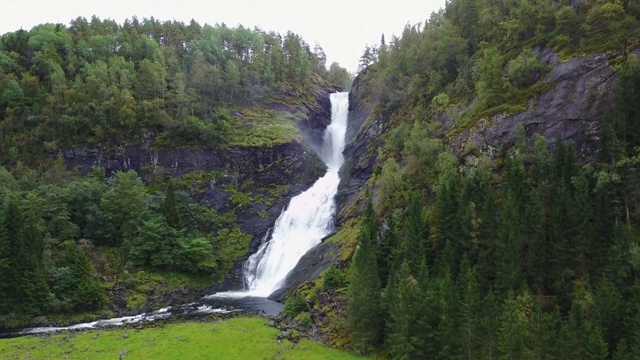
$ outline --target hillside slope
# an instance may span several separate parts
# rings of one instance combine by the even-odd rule
[[[337,232],[312,251],[316,259],[332,258],[309,268],[309,258],[304,271],[327,269],[317,280],[303,278],[296,292],[311,302],[312,327],[326,342],[363,352],[380,351],[394,358],[443,358],[501,356],[512,359],[533,356],[549,358],[632,358],[638,354],[637,329],[638,250],[639,196],[636,179],[638,175],[638,116],[640,9],[635,2],[588,1],[561,3],[539,0],[492,2],[457,0],[431,16],[424,25],[407,26],[402,36],[376,47],[376,57],[362,55],[362,70],[354,81],[350,96],[350,135],[342,175]]]

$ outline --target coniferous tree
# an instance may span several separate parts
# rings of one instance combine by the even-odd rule
[[[501,312],[499,300],[493,290],[489,289],[483,300],[483,304],[482,319],[480,325],[480,334],[482,334],[482,347],[481,349],[483,358],[493,359],[497,357],[498,352],[497,347],[499,327],[500,325],[499,319]]]
[[[461,272],[458,282],[460,289],[460,306],[459,304],[461,329],[463,333],[464,354],[467,359],[472,359],[477,357],[478,340],[479,316],[481,308],[480,305],[480,295],[477,282],[477,277],[475,269],[470,264],[466,256],[461,263]]]
[[[0,203],[0,294],[4,294],[6,296],[0,296],[0,314],[8,313],[11,305],[11,302],[8,295],[10,294],[12,282],[10,277],[12,273],[11,264],[10,243],[7,226],[5,215],[5,206],[4,199],[0,198],[1,202]]]
[[[177,230],[181,229],[183,225],[178,211],[175,190],[173,179],[170,179],[168,183],[166,192],[165,193],[165,197],[160,209],[160,211],[165,218],[167,222],[167,224]]]
[[[404,259],[408,261],[410,268],[411,266],[412,273],[417,273],[420,263],[425,256],[428,238],[428,235],[422,211],[422,205],[418,196],[414,196],[409,206],[407,213],[407,225],[403,251],[404,255]]]
[[[501,294],[505,295],[510,291],[519,291],[524,283],[524,280],[521,256],[522,254],[522,238],[520,230],[520,218],[518,215],[516,205],[511,193],[508,193],[504,201],[498,227],[498,235],[496,247],[496,284]]]
[[[435,279],[436,283],[435,305],[437,310],[438,321],[435,330],[437,349],[436,359],[453,359],[459,357],[462,353],[462,340],[459,335],[460,333],[459,320],[460,318],[458,308],[459,303],[457,291],[451,274],[447,271]]]
[[[97,281],[93,276],[93,267],[88,257],[76,248],[75,244],[67,244],[66,254],[62,264],[69,267],[74,280],[74,287],[70,293],[76,311],[80,311],[93,310],[101,307],[104,302],[104,299],[99,285]]]
[[[590,360],[606,360],[609,354],[606,342],[605,342],[602,331],[599,326],[591,326],[590,332],[588,337],[588,341],[586,345],[585,354],[585,359]]]
[[[500,318],[499,335],[497,345],[504,359],[520,359],[532,357],[532,345],[530,329],[530,320],[532,316],[533,308],[533,302],[530,294],[526,291],[517,297],[510,292],[504,304]]]
[[[351,262],[349,282],[349,326],[352,343],[360,353],[365,353],[376,347],[381,340],[382,328],[383,324],[380,293],[381,289],[378,274],[375,247],[375,238],[376,230],[372,203],[370,198],[366,205],[359,237],[358,247]]]
[[[428,267],[425,259],[422,260],[419,271],[416,277],[419,285],[419,300],[416,306],[416,311],[414,315],[416,320],[415,327],[416,334],[423,334],[414,338],[414,343],[418,354],[420,354],[425,358],[435,358],[439,351],[437,337],[436,329],[439,319],[439,313],[437,307],[433,306],[436,302],[436,290],[430,276]]]
[[[395,216],[392,215],[387,221],[387,226],[382,235],[377,251],[377,261],[379,277],[381,283],[381,287],[384,288],[387,286],[388,280],[391,275],[392,271],[396,271],[399,265],[395,265],[395,258],[394,254],[398,245],[396,230],[396,223]]]
[[[417,324],[416,324],[420,302],[425,300],[420,298],[420,292],[419,285],[415,278],[411,275],[409,264],[405,261],[391,279],[388,290],[389,313],[386,324],[386,346],[392,358],[397,359],[411,359],[424,358],[424,354],[420,354],[420,349],[416,344],[425,334],[417,332]]]

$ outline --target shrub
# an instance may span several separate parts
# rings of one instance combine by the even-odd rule
[[[302,327],[306,327],[311,324],[311,317],[309,313],[308,312],[304,312],[299,318],[300,326]]]
[[[330,266],[326,271],[324,275],[323,282],[323,288],[327,289],[338,289],[346,287],[346,278],[342,272],[334,266]]]
[[[545,65],[540,62],[539,55],[534,53],[530,50],[527,49],[522,52],[516,59],[512,60],[508,63],[508,78],[512,85],[518,88],[526,88],[537,82],[548,69]]]
[[[303,312],[307,312],[310,310],[309,305],[305,298],[300,294],[296,291],[286,300],[283,311],[286,315],[290,317],[296,317],[299,313]]]

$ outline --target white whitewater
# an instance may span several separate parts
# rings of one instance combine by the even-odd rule
[[[277,220],[273,229],[270,240],[264,243],[257,252],[248,259],[244,266],[244,279],[249,292],[235,293],[238,295],[266,297],[279,288],[286,276],[295,266],[305,253],[320,242],[322,238],[330,233],[332,229],[335,206],[334,198],[340,181],[338,171],[344,160],[342,153],[344,149],[348,110],[348,93],[335,93],[330,96],[332,108],[332,116],[331,123],[325,131],[322,148],[320,152],[321,157],[328,167],[327,173],[314,184],[310,189],[291,199],[290,203]]]

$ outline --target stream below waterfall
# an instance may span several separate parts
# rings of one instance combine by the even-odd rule
[[[0,334],[0,338],[52,332],[63,330],[79,330],[133,324],[143,321],[151,321],[173,317],[195,317],[215,313],[227,313],[243,310],[253,311],[267,315],[277,315],[282,309],[284,305],[266,298],[279,288],[289,272],[293,269],[304,254],[316,245],[333,230],[333,221],[335,213],[335,198],[340,180],[338,171],[344,160],[343,154],[348,112],[348,93],[332,93],[330,97],[332,107],[331,122],[325,131],[319,155],[326,164],[328,169],[326,174],[315,182],[311,188],[291,199],[289,204],[283,211],[265,240],[256,253],[250,256],[243,268],[245,290],[218,293],[204,297],[198,301],[173,308],[169,307],[145,314],[102,320],[62,327],[42,327],[30,328]]]

